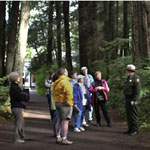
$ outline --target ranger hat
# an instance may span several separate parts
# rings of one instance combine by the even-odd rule
[[[135,72],[136,67],[132,64],[131,64],[127,65],[127,66],[126,70],[130,71]]]
[[[77,77],[77,81],[80,81],[78,80],[84,78],[84,76],[82,75],[78,75]]]
[[[81,71],[86,70],[87,70],[87,66],[86,68],[85,66],[81,68]]]

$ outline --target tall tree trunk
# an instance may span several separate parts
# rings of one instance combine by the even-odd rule
[[[140,29],[139,33],[140,45],[139,51],[140,49],[140,54],[141,58],[150,58],[150,2],[139,2],[140,11],[139,20],[139,31]]]
[[[139,30],[138,32],[139,26],[139,5],[138,3],[140,2],[134,2],[136,1],[132,2],[132,41],[133,47],[132,45],[133,49],[133,62],[136,62],[136,60],[139,56],[139,32],[138,34]]]
[[[47,51],[48,53],[47,58],[47,62],[50,64],[52,64],[52,58],[53,46],[52,42],[53,44],[53,6],[54,2],[52,1],[50,1],[49,4],[49,20],[48,35],[48,42]]]
[[[5,27],[6,23],[5,18],[6,4],[6,2],[4,1],[2,2],[0,2],[0,19],[1,17],[0,24],[0,76],[1,78],[4,74],[4,62],[5,48]]]
[[[17,2],[13,1],[12,4],[10,19],[9,23],[8,36],[8,43],[7,52],[6,67],[6,74],[10,74],[8,73],[12,72],[13,67],[14,63],[15,50],[16,42],[17,26],[18,22],[19,10],[19,2]]]
[[[79,1],[79,51],[80,63],[80,67],[85,66],[89,67],[88,66],[88,61],[87,52],[86,45],[87,43],[86,44],[87,39],[86,39],[87,37],[86,24],[87,11],[86,8],[86,2],[84,1],[80,2],[82,1]]]
[[[79,44],[80,62],[80,66],[87,66],[91,71],[91,65],[92,63],[95,59],[96,58],[95,53],[97,50],[98,44],[96,43],[95,36],[97,28],[96,27],[96,3],[91,1],[85,2],[81,1],[83,2],[79,2]]]
[[[128,14],[129,8],[128,10],[129,4],[131,2],[124,1],[123,4],[123,38],[129,39],[129,25],[128,18]],[[128,56],[129,54],[129,43],[130,42],[124,44],[124,56]]]
[[[115,2],[111,1],[109,3],[109,30],[108,28],[109,32],[109,37],[108,41],[110,42],[114,40],[115,38],[115,22],[116,24],[115,19]],[[112,49],[111,56],[112,59],[116,59],[117,57],[117,52],[116,48],[114,49]]]
[[[133,48],[133,62],[137,62],[135,61],[139,58],[150,58],[150,2],[132,2],[133,10],[132,15],[132,28],[133,38],[132,36],[133,42],[132,40]]]
[[[18,37],[17,51],[16,55],[15,68],[14,67],[15,71],[17,71],[22,77],[24,65],[24,61],[26,50],[27,37],[28,33],[28,24],[30,12],[30,7],[29,3],[31,2],[28,1],[22,1],[21,14],[20,23]]]
[[[58,67],[61,67],[62,65],[62,55],[61,40],[61,2],[55,2],[56,6],[56,15],[57,29],[57,42],[58,54],[57,58],[58,62]]]
[[[63,4],[63,9],[64,19],[65,33],[66,48],[66,58],[67,68],[70,72],[72,69],[72,64],[71,49],[70,36],[69,21],[69,1],[64,1]]]

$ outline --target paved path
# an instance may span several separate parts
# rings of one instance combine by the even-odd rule
[[[13,140],[13,123],[11,122],[0,124],[0,150],[150,150],[150,134],[149,132],[141,133],[137,136],[133,137],[131,137],[122,133],[127,130],[125,123],[117,120],[116,114],[110,112],[111,116],[113,120],[113,128],[109,128],[105,126],[105,122],[103,120],[102,127],[96,127],[93,125],[89,126],[91,127],[86,128],[86,131],[82,133],[75,133],[74,134],[72,125],[70,125],[69,134],[69,139],[74,141],[74,144],[70,146],[66,146],[58,145],[55,142],[55,137],[54,139],[52,129],[52,125],[49,121],[49,114],[46,97],[44,97],[36,96],[35,94],[33,90],[31,93],[31,100],[30,100],[28,108],[24,114],[26,123],[26,130],[27,140],[25,144],[14,144],[12,138]]]

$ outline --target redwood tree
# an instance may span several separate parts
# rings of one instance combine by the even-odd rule
[[[66,58],[67,68],[70,72],[72,69],[72,64],[71,49],[70,36],[69,21],[69,1],[64,1],[63,3],[63,7],[64,21],[65,32],[65,36],[66,50]]]
[[[10,74],[8,73],[12,72],[14,63],[15,51],[16,42],[17,28],[18,23],[19,9],[19,3],[21,2],[17,1],[13,1],[12,4],[12,6],[11,10],[9,23],[8,36],[8,41],[7,54],[6,69],[6,74]]]
[[[1,78],[4,74],[4,63],[5,49],[5,23],[6,25],[5,16],[6,6],[6,2],[4,1],[2,2],[0,2],[0,19],[1,17],[0,24],[0,76]]]

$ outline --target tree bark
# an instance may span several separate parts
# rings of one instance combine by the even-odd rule
[[[47,61],[51,66],[52,62],[52,58],[53,46],[53,6],[54,2],[52,1],[50,1],[49,4],[49,20],[48,35],[48,43],[47,50],[48,54],[47,57]]]
[[[13,67],[14,63],[15,50],[16,42],[17,26],[18,22],[19,10],[19,2],[17,2],[13,1],[12,4],[10,19],[9,23],[8,36],[9,34],[8,39],[7,55],[6,64],[6,74],[10,74],[8,73],[12,72]]]
[[[128,18],[128,14],[129,8],[128,10],[129,4],[131,2],[124,1],[123,4],[123,38],[127,38],[126,39],[128,38],[129,40],[129,25]],[[124,51],[124,56],[128,56],[129,54],[129,42],[124,44],[124,49],[123,47]]]
[[[132,2],[133,10],[132,15],[132,33],[133,33],[132,37],[133,41],[132,40],[133,48],[133,62],[137,62],[135,61],[139,58],[150,58],[150,2]]]
[[[61,67],[62,65],[62,55],[61,40],[61,2],[55,2],[56,6],[56,17],[57,31],[57,44],[58,54],[57,58],[58,62],[58,67]]]
[[[4,74],[4,63],[5,49],[5,28],[6,24],[5,17],[6,6],[6,2],[4,1],[2,2],[0,2],[0,19],[1,17],[0,26],[0,76],[1,78]]]
[[[66,50],[66,58],[67,68],[70,72],[72,69],[72,64],[71,49],[70,36],[69,21],[69,1],[64,1],[63,3],[63,7],[64,21],[65,32],[65,36]]]
[[[138,34],[139,30],[138,32],[139,26],[139,6],[138,2],[134,2],[136,1],[132,2],[132,38],[133,42],[132,40],[133,47],[132,45],[133,49],[133,62],[137,62],[136,61],[139,56],[139,32]]]
[[[86,8],[86,2],[84,1],[80,2],[82,1],[79,1],[79,53],[80,63],[80,67],[85,66],[89,67],[88,66],[88,59],[87,54],[86,43],[87,45],[86,41],[87,35],[86,26],[85,28],[86,24],[87,11]]]
[[[91,65],[93,61],[94,61],[96,56],[95,57],[95,53],[97,50],[98,44],[96,43],[95,36],[97,28],[96,27],[96,7],[95,2],[90,1],[86,2],[82,2],[84,1],[80,2],[79,3],[79,46],[80,62],[80,66],[87,66],[91,71]]]
[[[22,77],[24,65],[24,61],[26,50],[27,37],[28,33],[28,24],[30,12],[30,7],[29,3],[31,2],[28,1],[22,1],[21,14],[20,24],[19,29],[18,37],[17,50],[16,57],[15,66],[14,70],[17,71]]]

